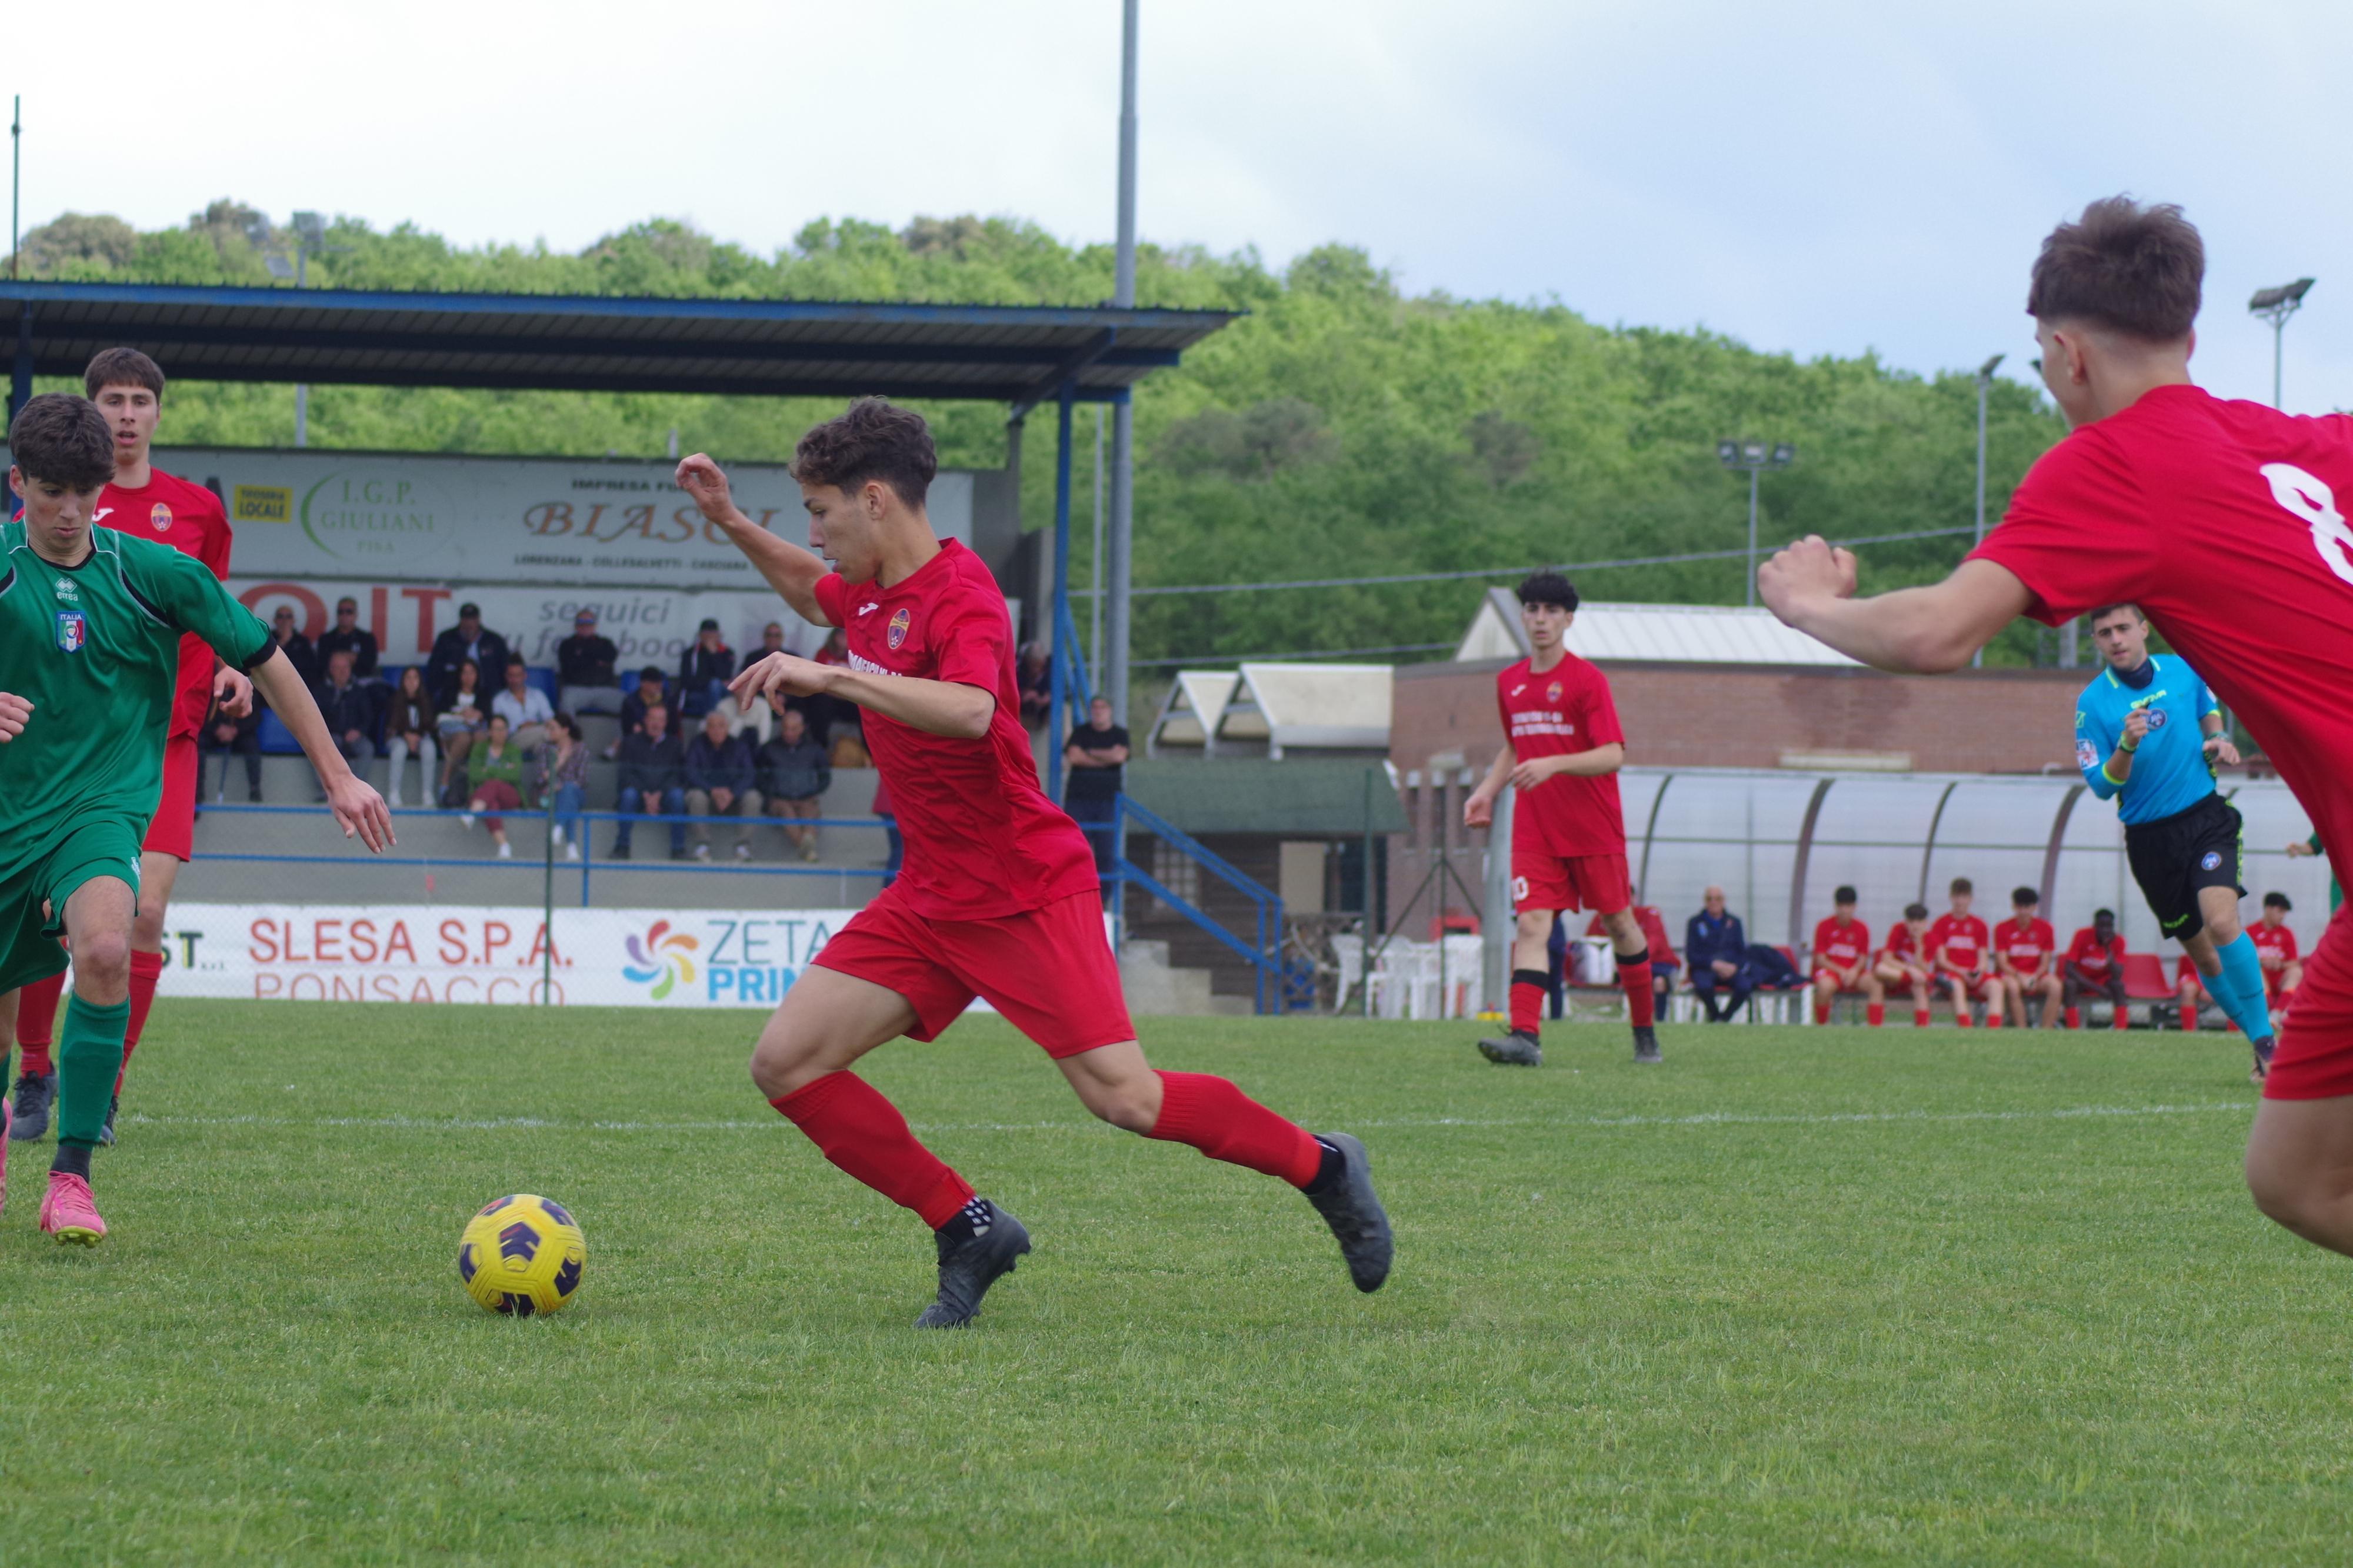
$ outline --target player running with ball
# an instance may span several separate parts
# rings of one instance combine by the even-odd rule
[[[2353,417],[2288,416],[2264,405],[2211,397],[2189,375],[2205,258],[2200,236],[2177,207],[2100,200],[2045,238],[2029,286],[2043,380],[2073,428],[2022,480],[2000,527],[1943,583],[1857,599],[1855,558],[1814,536],[1775,555],[1759,573],[1763,599],[1785,622],[1873,667],[1905,672],[1948,672],[2023,614],[2055,626],[2099,606],[2135,604],[2254,736],[2327,843],[2353,843],[2353,727],[2343,708],[2353,669]],[[2353,1253],[2353,926],[2340,910],[2315,950],[2265,1078],[2245,1162],[2250,1188],[2263,1212],[2315,1243]]]
[[[1119,1127],[1275,1176],[1302,1190],[1335,1233],[1357,1289],[1377,1290],[1388,1274],[1393,1243],[1361,1143],[1349,1134],[1312,1135],[1213,1075],[1154,1071],[1136,1041],[1105,933],[1094,857],[1079,827],[1041,792],[1019,710],[1006,600],[986,566],[962,544],[935,538],[923,506],[937,465],[932,436],[920,415],[867,399],[803,437],[793,467],[810,516],[813,553],[766,532],[735,508],[722,470],[701,453],[680,463],[677,481],[805,619],[846,632],[849,663],[832,666],[778,653],[753,664],[732,682],[738,698],[827,695],[855,702],[906,845],[902,873],[821,949],[767,1023],[750,1061],[759,1090],[840,1169],[916,1214],[935,1232],[939,1292],[916,1326],[958,1328],[973,1320],[989,1286],[1031,1248],[1027,1230],[917,1141],[898,1109],[849,1068],[867,1052],[899,1036],[931,1041],[980,995],[1049,1053],[1090,1111]]]
[[[1464,804],[1464,823],[1472,828],[1492,825],[1493,804],[1507,784],[1514,789],[1510,846],[1513,897],[1516,913],[1507,1036],[1479,1041],[1481,1053],[1498,1065],[1541,1066],[1540,1019],[1549,979],[1547,944],[1556,913],[1589,908],[1609,931],[1639,1064],[1660,1062],[1649,951],[1632,904],[1617,772],[1624,761],[1624,741],[1607,679],[1597,668],[1568,652],[1565,639],[1580,600],[1572,584],[1558,573],[1536,572],[1517,591],[1532,655],[1498,674],[1497,697],[1505,738],[1487,775]]]
[[[264,626],[193,555],[91,523],[100,493],[117,471],[108,419],[82,397],[54,394],[29,398],[9,428],[10,487],[25,501],[22,519],[0,528],[0,990],[27,984],[66,969],[62,935],[73,947],[73,989],[58,1042],[57,1148],[39,1226],[60,1241],[93,1245],[107,1234],[89,1187],[90,1154],[102,1131],[130,1022],[132,944],[143,841],[162,789],[164,745],[174,710],[184,634],[197,634],[231,667],[247,669],[312,761],[346,837],[356,831],[373,850],[391,841],[389,818],[376,793],[352,774],[305,687]]]

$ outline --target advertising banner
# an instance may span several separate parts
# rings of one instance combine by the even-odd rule
[[[174,903],[158,994],[169,997],[466,1004],[773,1008],[831,937],[857,912],[849,908],[765,912],[627,909],[557,909],[551,932],[541,909],[530,906],[211,904]]]

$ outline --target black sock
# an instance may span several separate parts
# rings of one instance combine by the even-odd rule
[[[994,1211],[987,1199],[976,1195],[944,1225],[939,1227],[938,1233],[955,1241],[968,1240],[986,1233],[993,1222]]]
[[[90,1174],[92,1145],[60,1139],[50,1168],[53,1173],[62,1173],[79,1176],[87,1181]]]
[[[1630,955],[1617,955],[1616,962],[1620,966],[1648,965],[1651,961],[1647,946]]]
[[[1336,1145],[1318,1136],[1315,1140],[1322,1152],[1318,1173],[1303,1191],[1312,1196],[1326,1192],[1341,1178],[1345,1166],[1345,1158]]]

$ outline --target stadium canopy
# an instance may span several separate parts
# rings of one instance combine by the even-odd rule
[[[1238,317],[1223,310],[394,291],[0,280],[0,351],[12,367],[9,415],[29,396],[36,375],[78,375],[98,350],[125,344],[152,353],[175,379],[766,396],[859,396],[1004,402],[1015,426],[1042,403],[1059,405],[1056,488],[1054,734],[1069,697],[1086,697],[1067,586],[1072,405],[1126,401],[1138,383]],[[1060,752],[1050,747],[1049,784],[1059,794]]]

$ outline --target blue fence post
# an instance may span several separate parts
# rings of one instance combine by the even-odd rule
[[[1053,599],[1048,621],[1051,641],[1050,719],[1046,742],[1046,786],[1049,796],[1059,804],[1062,795],[1062,739],[1066,732],[1068,648],[1063,627],[1070,618],[1068,606],[1072,443],[1073,384],[1066,380],[1059,390],[1055,495]]]

